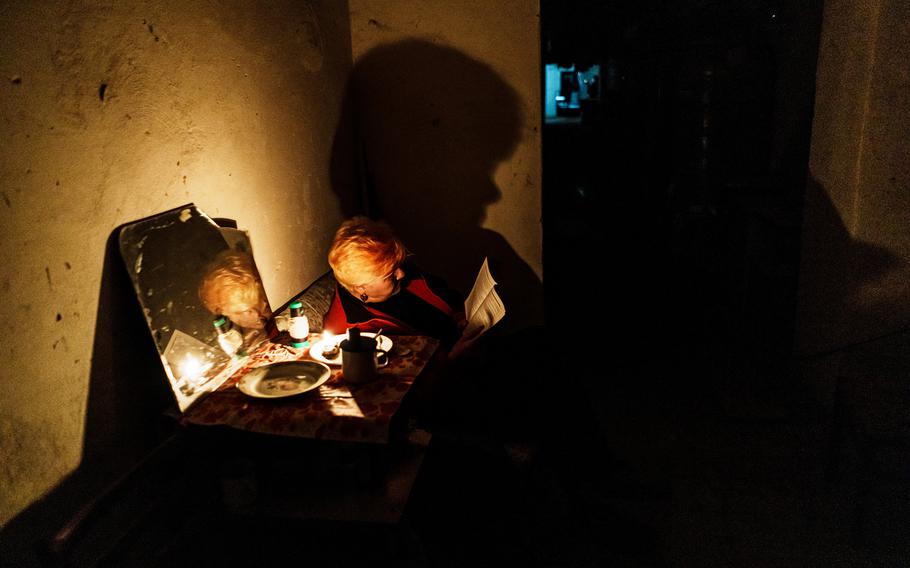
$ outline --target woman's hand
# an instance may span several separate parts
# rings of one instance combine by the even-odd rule
[[[466,352],[470,351],[485,329],[481,327],[470,329],[466,327],[466,322],[458,324],[462,329],[462,333],[460,337],[450,350],[448,356],[449,360],[459,358]]]

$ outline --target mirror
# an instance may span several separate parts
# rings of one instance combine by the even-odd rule
[[[267,339],[271,312],[246,233],[230,227],[221,227],[194,205],[190,204],[123,226],[119,236],[120,250],[181,413],[204,393],[215,389],[226,380],[244,353]],[[240,348],[217,330],[214,324],[219,320],[222,331],[231,328],[230,335],[243,337],[243,344]]]

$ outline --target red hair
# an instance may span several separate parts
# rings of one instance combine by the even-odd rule
[[[328,261],[338,282],[348,289],[365,284],[374,279],[386,276],[400,267],[407,255],[404,245],[387,224],[375,221],[362,216],[357,216],[343,222],[337,231],[328,254]]]

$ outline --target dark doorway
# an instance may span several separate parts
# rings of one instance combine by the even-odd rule
[[[545,288],[548,324],[581,339],[584,354],[570,362],[594,408],[597,431],[566,454],[575,461],[562,472],[594,533],[626,535],[602,546],[604,558],[624,557],[631,565],[802,565],[837,556],[827,541],[825,505],[810,504],[824,452],[825,427],[806,413],[788,367],[791,362],[802,220],[823,1],[569,1],[541,0],[544,113],[543,148]],[[577,83],[578,115],[557,111],[567,83]]]
[[[787,3],[774,0],[729,2],[566,2],[542,1],[545,128],[543,137],[546,289],[549,321],[559,328],[619,330],[618,352],[644,355],[658,348],[674,369],[684,362],[701,369],[710,362],[738,373],[776,376],[792,351],[802,201],[805,189],[822,2]],[[575,103],[573,112],[565,108],[569,90]]]

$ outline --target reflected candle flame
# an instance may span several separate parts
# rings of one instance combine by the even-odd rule
[[[203,374],[210,365],[203,365],[199,360],[189,354],[180,365],[180,374],[189,384],[197,385],[201,383],[203,378]]]

